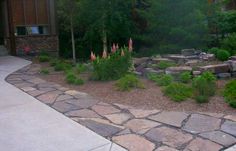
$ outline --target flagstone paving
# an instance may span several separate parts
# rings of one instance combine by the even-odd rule
[[[120,104],[110,104],[102,102],[92,97],[87,94],[66,88],[55,83],[47,82],[38,78],[35,76],[40,70],[40,66],[36,65],[30,65],[10,75],[6,80],[26,93],[34,97],[77,122],[87,127],[93,131],[131,151],[216,151],[220,150],[231,151],[236,151],[236,115],[227,115],[216,113],[198,113],[165,111],[155,110],[148,110],[138,109],[133,107]]]

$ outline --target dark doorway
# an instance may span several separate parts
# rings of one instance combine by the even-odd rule
[[[0,45],[4,45],[4,25],[3,10],[3,2],[4,1],[0,0]]]

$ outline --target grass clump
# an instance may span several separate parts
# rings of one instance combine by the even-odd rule
[[[143,89],[144,87],[143,83],[137,78],[137,76],[130,74],[128,74],[118,80],[115,85],[116,85],[117,89],[120,91],[129,91],[134,88],[139,88]]]
[[[193,81],[192,85],[194,90],[195,96],[195,100],[199,103],[204,103],[208,102],[209,98],[210,97],[215,95],[216,89],[216,78],[213,74],[209,72],[206,72],[199,76],[193,79]]]
[[[174,80],[174,79],[171,75],[163,74],[157,75],[159,74],[149,74],[148,76],[148,80],[149,79],[153,81],[159,86],[166,86],[173,82]]]
[[[172,62],[168,61],[160,61],[157,65],[158,68],[161,69],[167,69],[165,68],[176,66],[176,64]]]
[[[49,74],[49,70],[47,69],[43,69],[39,72],[42,74],[47,75]]]
[[[72,69],[72,65],[68,63],[61,62],[57,62],[55,66],[54,65],[54,70],[57,71],[67,71]]]
[[[223,93],[225,100],[231,107],[236,108],[236,80],[233,80],[228,83],[226,85]]]
[[[183,83],[189,83],[191,81],[192,77],[191,73],[189,72],[184,72],[180,74],[180,81]]]
[[[50,61],[50,57],[46,55],[41,55],[37,58],[39,58],[39,62],[49,62]]]
[[[219,59],[221,61],[225,61],[229,59],[230,55],[230,53],[228,51],[224,50],[218,50],[216,55],[217,59]]]
[[[76,72],[79,74],[84,72],[87,71],[87,67],[83,64],[77,64],[75,68]]]
[[[83,85],[84,83],[83,79],[82,79],[74,74],[75,73],[69,72],[66,74],[66,79],[67,83],[75,85]]]
[[[191,97],[193,93],[192,88],[184,84],[180,83],[173,83],[164,88],[164,94],[169,97],[174,101],[179,102],[186,100],[186,99]]]

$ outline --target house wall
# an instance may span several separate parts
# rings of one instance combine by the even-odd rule
[[[11,40],[14,35],[14,41],[16,52],[25,48],[25,47],[29,47],[33,50],[38,52],[43,50],[44,51],[57,52],[59,48],[58,47],[59,43],[57,33],[55,20],[55,0],[4,0],[11,4],[11,10],[7,10],[9,14],[13,14],[9,19],[8,15],[8,20],[12,17],[11,23],[13,24],[8,24],[10,29],[12,26],[14,34],[10,34],[8,30],[5,35],[6,45],[10,50]]]

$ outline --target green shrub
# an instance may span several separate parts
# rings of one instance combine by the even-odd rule
[[[164,89],[164,94],[169,97],[174,101],[179,102],[186,100],[186,99],[191,97],[193,93],[192,92],[192,88],[184,84],[180,83],[173,83],[169,85],[165,88]]]
[[[192,77],[191,73],[189,72],[185,72],[181,74],[180,75],[180,81],[184,83],[189,83],[191,81]]]
[[[216,57],[218,50],[221,50],[219,48],[213,47],[214,48],[210,48],[208,51],[208,53],[214,54]]]
[[[235,55],[236,53],[236,33],[234,33],[225,38],[223,40],[221,43],[221,47],[226,50],[231,54],[229,55]]]
[[[194,89],[195,97],[196,101],[200,103],[208,102],[209,97],[214,96],[216,91],[216,81],[215,83],[216,79],[215,77],[212,73],[208,72],[203,73],[201,76],[199,76],[193,79],[193,84],[192,84]]]
[[[87,71],[87,67],[83,64],[77,64],[75,68],[77,73],[82,73],[86,71]]]
[[[230,55],[230,53],[228,51],[224,50],[218,50],[217,53],[216,58],[217,56],[217,60],[218,59],[221,61],[225,61],[229,59]]]
[[[131,54],[126,47],[124,51],[125,55],[123,57],[121,54],[121,50],[117,50],[116,52],[111,54],[109,57],[105,58],[98,58],[94,61],[93,62],[93,70],[94,68],[93,75],[93,79],[98,80],[103,80],[101,81],[108,80],[116,80],[127,74],[132,65],[132,59]]]
[[[39,58],[39,62],[49,62],[50,61],[50,57],[45,55],[40,55]]]
[[[164,74],[161,74],[149,73],[147,76],[148,79],[156,82],[157,80],[161,78]]]
[[[58,59],[51,59],[49,63],[51,67],[52,65],[52,67],[56,66],[56,64],[60,62]]]
[[[48,75],[49,73],[48,69],[42,69],[40,72],[41,74]]]
[[[54,65],[54,70],[57,71],[67,71],[72,69],[72,65],[67,63],[61,62],[57,62],[55,66]]]
[[[174,79],[173,78],[171,75],[162,75],[164,76],[160,76],[160,78],[155,81],[157,85],[162,86],[166,86],[172,83]]]
[[[66,79],[67,83],[76,85],[80,85],[84,84],[84,82],[81,78],[77,77],[74,73],[70,72],[68,74],[67,72]]]
[[[231,107],[236,108],[236,80],[234,80],[230,81],[230,82],[226,84],[225,89],[223,93],[224,97],[226,101]]]
[[[158,68],[161,69],[167,69],[165,68],[176,66],[176,64],[172,62],[168,61],[160,61],[157,65]]]
[[[121,91],[129,91],[133,88],[144,88],[143,82],[142,84],[139,79],[134,75],[130,74],[129,74],[127,75],[126,75],[118,80],[115,85],[116,85],[117,89]]]

